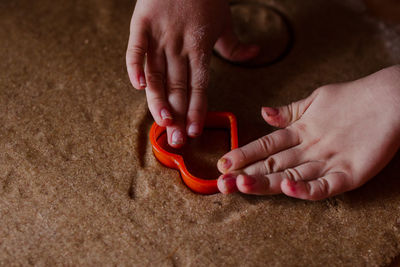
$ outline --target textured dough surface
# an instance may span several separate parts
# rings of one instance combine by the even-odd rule
[[[237,194],[226,196],[219,194],[208,196],[194,194],[183,185],[177,171],[162,166],[154,159],[147,135],[152,121],[147,110],[144,93],[131,88],[124,65],[125,51],[133,2],[125,0],[50,1],[2,0],[0,7],[0,265],[101,265],[168,266],[378,266],[387,265],[400,251],[400,158],[399,153],[378,176],[359,189],[328,200],[313,202],[302,201],[282,196],[253,197]],[[232,111],[238,118],[240,143],[244,144],[274,130],[264,124],[260,114],[260,105],[280,105],[305,97],[319,85],[356,79],[399,61],[400,32],[398,27],[389,28],[368,16],[363,5],[359,1],[292,0],[266,1],[286,14],[292,21],[296,38],[293,48],[284,60],[265,68],[247,69],[232,65],[217,58],[213,58],[209,105],[211,110]]]

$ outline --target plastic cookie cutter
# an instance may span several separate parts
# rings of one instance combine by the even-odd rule
[[[161,141],[161,136],[166,132],[166,128],[153,123],[150,132],[150,139],[155,157],[165,166],[179,170],[184,183],[191,189],[196,192],[202,194],[213,194],[219,192],[217,185],[217,179],[209,180],[196,177],[189,172],[185,165],[184,159],[181,155],[169,152],[164,149],[159,142],[167,143],[165,138]],[[231,112],[208,112],[206,116],[204,128],[230,129],[230,148],[232,150],[238,147],[237,123],[236,118]]]

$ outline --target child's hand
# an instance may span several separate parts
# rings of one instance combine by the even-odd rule
[[[130,80],[134,87],[138,89],[145,89],[150,112],[158,125],[167,126],[168,143],[177,148],[185,143],[186,133],[191,137],[195,137],[201,134],[206,110],[206,88],[208,83],[209,65],[212,50],[214,45],[220,54],[232,61],[244,61],[252,58],[258,54],[258,47],[240,44],[232,30],[229,6],[227,0],[138,0],[132,17],[129,41],[126,57],[127,68]],[[146,68],[144,71],[143,65],[146,60]]]
[[[230,193],[238,190],[244,193],[261,195],[282,193],[297,198],[315,200],[326,198],[357,188],[373,177],[389,162],[400,146],[400,66],[394,66],[353,82],[325,86],[316,90],[312,95],[305,99],[287,106],[276,109],[270,108],[262,108],[262,115],[266,122],[274,126],[282,128],[247,145],[227,153],[218,163],[219,170],[224,173],[218,180],[218,187],[222,193]]]

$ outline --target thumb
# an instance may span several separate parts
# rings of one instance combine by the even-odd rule
[[[288,126],[296,121],[301,118],[301,117],[312,103],[318,94],[318,90],[316,90],[308,97],[299,101],[290,104],[286,106],[282,106],[277,108],[267,107],[262,107],[261,114],[265,121],[272,126],[278,127],[280,128],[284,128]]]
[[[247,61],[254,58],[258,55],[260,51],[260,47],[256,45],[253,45],[241,43],[233,31],[231,27],[223,33],[217,41],[214,48],[222,57],[230,61],[235,62],[240,62]]]

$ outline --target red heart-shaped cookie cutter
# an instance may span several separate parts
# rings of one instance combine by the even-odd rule
[[[217,185],[217,179],[209,180],[196,177],[187,170],[183,157],[180,155],[168,152],[160,145],[160,136],[166,131],[166,127],[161,127],[154,122],[150,131],[150,139],[155,157],[164,165],[171,168],[174,168],[180,171],[183,181],[189,188],[198,193],[205,194],[213,194],[219,192]],[[206,116],[204,128],[209,128],[230,129],[230,146],[232,150],[238,147],[237,123],[236,118],[231,112],[208,112]]]

